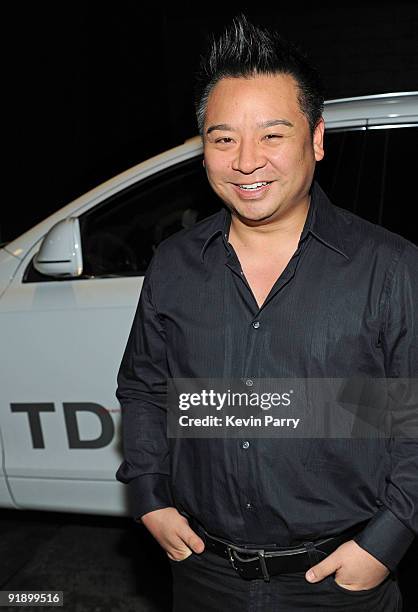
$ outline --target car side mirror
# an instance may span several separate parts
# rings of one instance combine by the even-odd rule
[[[79,222],[78,218],[72,217],[57,222],[48,232],[43,239],[40,249],[34,258],[33,263],[35,269],[39,272],[45,275],[61,277],[63,276],[74,277],[81,276],[83,269],[83,264],[81,246],[81,240]]]

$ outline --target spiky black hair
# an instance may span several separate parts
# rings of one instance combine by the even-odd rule
[[[261,74],[271,75],[280,74],[290,74],[298,84],[298,99],[301,110],[306,116],[312,133],[323,112],[324,98],[323,88],[320,76],[302,51],[293,44],[280,36],[277,32],[252,24],[243,13],[240,13],[217,39],[213,36],[207,54],[201,57],[200,65],[195,77],[194,101],[199,132],[202,136],[208,98],[213,88],[221,78],[247,78]]]

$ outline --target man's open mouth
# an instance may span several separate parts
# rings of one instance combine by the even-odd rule
[[[247,191],[256,190],[261,188],[271,183],[273,181],[266,181],[262,182],[257,182],[250,184],[235,184],[236,187],[238,187],[243,190]]]

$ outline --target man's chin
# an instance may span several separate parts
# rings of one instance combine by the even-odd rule
[[[257,224],[269,220],[273,215],[275,211],[258,211],[260,212],[255,211],[251,213],[247,211],[241,211],[235,208],[231,208],[231,213],[233,214],[242,222],[249,225],[252,224]]]

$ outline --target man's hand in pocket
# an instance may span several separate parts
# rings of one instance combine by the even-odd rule
[[[172,507],[168,507],[147,513],[141,517],[141,521],[166,552],[169,558],[176,561],[181,561],[185,559],[194,552],[198,554],[203,552],[205,546],[203,541],[191,528],[186,518],[178,512],[176,508]]]

